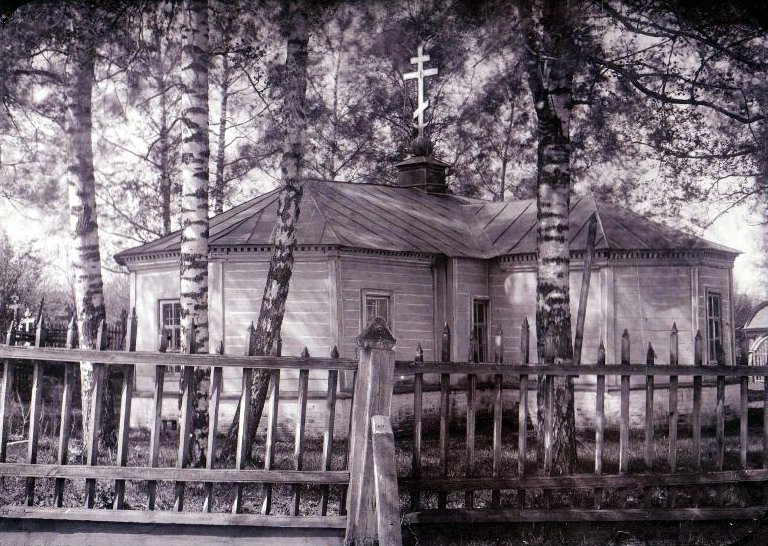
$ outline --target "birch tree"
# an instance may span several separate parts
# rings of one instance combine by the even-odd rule
[[[256,327],[253,351],[255,355],[269,355],[276,350],[282,324],[292,271],[296,244],[296,227],[298,222],[302,195],[303,167],[306,142],[306,98],[309,36],[308,5],[304,2],[284,2],[285,17],[284,28],[287,49],[282,82],[284,135],[280,168],[281,182],[273,244],[273,250]],[[250,436],[248,446],[252,445],[268,392],[270,370],[260,370],[253,376],[251,408],[238,408],[238,411],[250,411]],[[225,453],[232,453],[236,436],[238,414],[229,431]]]
[[[207,0],[185,0],[183,5],[182,42],[182,145],[181,174],[182,196],[180,266],[180,290],[182,349],[187,350],[187,332],[194,327],[194,339],[196,352],[208,352],[208,165],[210,153],[209,147],[208,72],[208,9]],[[190,459],[193,464],[203,465],[205,461],[205,446],[208,425],[207,402],[207,381],[210,371],[204,368],[195,369],[193,390],[195,397]]]
[[[574,50],[569,4],[556,0],[543,0],[524,6],[524,31],[528,55],[527,61],[528,81],[538,122],[537,167],[537,251],[536,331],[539,362],[550,365],[570,361],[573,356],[569,289],[570,255],[568,231],[571,185],[571,156],[570,127],[573,99]],[[552,434],[552,461],[545,460],[545,470],[561,474],[572,473],[576,459],[573,384],[571,378],[559,377],[549,379],[552,383],[539,386],[539,398],[551,396],[552,418],[551,426]]]

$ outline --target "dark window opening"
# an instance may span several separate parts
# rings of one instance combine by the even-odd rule
[[[167,352],[179,352],[181,349],[181,308],[178,300],[160,300],[160,327],[167,340]],[[166,366],[167,372],[175,373],[181,371],[181,366]]]
[[[363,328],[367,327],[377,316],[383,319],[391,329],[392,326],[390,312],[390,298],[388,295],[372,294],[366,294],[364,298],[364,312],[365,320],[363,326]]]
[[[708,342],[709,360],[711,363],[724,362],[725,356],[723,344],[722,325],[722,299],[720,293],[709,292],[707,295],[707,328]]]
[[[473,334],[476,348],[473,352],[478,362],[489,362],[488,347],[488,333],[489,329],[488,312],[489,304],[488,300],[482,299],[473,300],[471,333]]]

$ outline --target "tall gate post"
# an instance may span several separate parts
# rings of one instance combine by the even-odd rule
[[[350,453],[350,479],[347,506],[348,517],[345,538],[345,545],[363,546],[378,544],[375,497],[371,418],[375,415],[390,416],[394,376],[394,352],[395,340],[383,319],[377,317],[358,338],[359,360],[351,418]]]

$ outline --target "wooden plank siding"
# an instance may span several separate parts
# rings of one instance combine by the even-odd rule
[[[655,347],[665,347],[669,342],[669,329],[672,322],[676,323],[680,331],[679,340],[679,362],[693,362],[693,338],[696,332],[691,327],[691,268],[686,266],[673,266],[661,267],[632,265],[613,268],[616,287],[616,308],[615,312],[617,333],[626,329],[632,332],[633,339],[630,358],[630,362],[643,362],[649,341]],[[616,336],[613,350],[620,350],[620,336]]]
[[[348,255],[343,257],[341,269],[341,287],[343,336],[338,348],[341,358],[355,358],[356,338],[361,333],[362,321],[361,311],[363,291],[368,290],[390,294],[393,308],[392,333],[396,340],[396,360],[412,359],[420,343],[426,359],[435,359],[433,328],[434,299],[431,259],[399,260],[393,257],[371,258]]]

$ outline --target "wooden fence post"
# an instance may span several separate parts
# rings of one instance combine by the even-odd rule
[[[162,406],[164,390],[165,372],[165,365],[155,365],[155,386],[153,400],[153,405],[154,411],[152,428],[150,430],[149,463],[149,467],[157,467],[159,459],[159,446],[161,438],[162,412]],[[148,510],[155,510],[157,481],[153,480],[149,480],[147,485],[148,489]],[[161,330],[158,335],[157,344],[157,352],[164,353],[167,351],[167,339],[165,331]]]
[[[526,473],[527,441],[528,397],[528,374],[521,374],[519,378],[519,396],[518,419],[518,477],[523,478]],[[527,365],[530,361],[530,328],[526,316],[521,326],[521,337],[520,342],[521,360],[521,364]],[[525,489],[520,488],[517,492],[517,498],[520,508],[525,508],[526,500],[526,494]]]
[[[654,448],[654,425],[653,421],[654,411],[654,377],[651,375],[646,375],[646,382],[645,419],[644,460],[646,471],[650,472],[653,468]],[[646,365],[651,368],[655,363],[655,352],[650,341],[649,341],[646,356]],[[647,488],[645,498],[645,506],[649,509],[652,505],[652,496],[653,488]]]
[[[439,449],[439,461],[440,477],[447,478],[448,473],[447,461],[448,449],[448,437],[450,401],[450,374],[442,373],[440,377],[441,392],[440,401]],[[446,322],[443,331],[441,341],[441,362],[451,362],[451,330]],[[438,492],[438,509],[445,509],[447,505],[447,492]]]
[[[467,374],[466,397],[466,478],[472,478],[474,474],[475,460],[475,436],[476,414],[476,373]],[[470,335],[469,342],[469,347],[468,362],[474,363],[478,363],[478,341],[473,331]],[[474,491],[470,489],[465,491],[465,509],[474,509]]]
[[[71,430],[72,400],[77,377],[75,363],[66,363],[64,373],[64,383],[62,396],[59,437],[59,447],[57,459],[57,464],[62,465],[66,465],[68,461],[68,447]],[[74,315],[73,315],[67,329],[65,347],[67,349],[73,349],[77,347],[77,323]],[[54,505],[57,507],[62,507],[63,503],[65,480],[64,478],[57,478],[55,482],[54,491]]]
[[[620,437],[619,460],[619,474],[626,474],[628,469],[630,420],[629,413],[630,375],[621,375],[620,408]],[[630,366],[630,339],[628,331],[625,329],[622,335],[621,342],[621,366]]]
[[[372,443],[374,474],[374,485],[376,500],[377,543],[382,546],[401,546],[402,542],[397,475],[395,465],[395,453],[394,438],[389,416],[376,415],[372,417]]]
[[[40,432],[42,403],[42,396],[44,365],[42,361],[34,361],[33,366],[33,374],[30,407],[27,452],[27,457],[26,462],[34,465],[37,461],[37,455]],[[45,330],[44,321],[41,307],[37,324],[34,347],[43,347],[45,340]],[[29,476],[26,480],[26,501],[28,506],[33,506],[34,502],[34,498],[35,478]]]
[[[206,452],[206,469],[212,469],[216,458],[216,440],[218,424],[218,413],[222,387],[223,377],[223,369],[220,365],[212,367],[211,380],[209,387],[208,409],[209,421],[209,427]],[[204,491],[203,512],[211,512],[213,501],[213,482],[206,482],[204,485]],[[224,343],[221,339],[215,350],[216,355],[224,355]]]
[[[494,374],[494,381],[493,429],[493,447],[492,476],[498,480],[501,474],[503,407],[502,401],[503,393],[503,374]],[[504,359],[503,332],[501,326],[497,325],[494,331],[493,337],[494,351],[494,362],[498,364],[502,364]],[[492,509],[500,509],[500,490],[492,490]]]
[[[421,476],[421,454],[422,432],[423,404],[422,394],[423,386],[423,373],[414,373],[414,410],[413,443],[412,468],[411,477],[415,480],[419,480]],[[411,510],[416,512],[419,508],[420,496],[420,491],[416,489],[411,492]],[[414,363],[423,363],[424,359],[422,346],[419,342],[414,359]]]
[[[250,436],[250,417],[251,395],[251,386],[253,374],[253,368],[243,368],[240,399],[239,406],[240,406],[236,452],[235,468],[239,470],[243,470],[247,459],[249,455],[247,443]],[[255,352],[255,328],[252,321],[246,331],[244,356],[253,356]],[[232,507],[232,513],[235,514],[242,512],[243,488],[244,484],[240,483],[235,485],[235,496]]]
[[[679,416],[677,404],[678,380],[678,375],[671,375],[669,379],[669,423],[668,427],[669,431],[668,448],[668,464],[670,473],[676,473],[678,425]],[[674,321],[670,335],[670,355],[669,362],[670,366],[678,366],[678,360],[679,350],[678,329]],[[668,490],[668,506],[673,509],[675,504],[677,488],[671,487]]]
[[[190,457],[190,446],[195,394],[194,365],[184,365],[182,369],[183,381],[183,388],[180,412],[179,433],[179,444],[177,458],[177,468],[182,469],[188,466]],[[174,510],[179,512],[183,510],[186,483],[182,481],[175,481]],[[196,353],[195,338],[196,325],[193,318],[186,332],[185,353],[192,354]]]
[[[130,416],[134,385],[134,365],[122,365],[122,376],[123,374],[117,453],[117,466],[126,466],[127,462],[129,433],[130,433]],[[123,321],[124,343],[123,350],[131,352],[136,350],[137,325],[135,306],[129,318],[125,316]],[[125,480],[115,480],[115,497],[113,508],[117,510],[124,508]]]
[[[596,413],[595,440],[596,445],[595,450],[595,475],[601,476],[603,469],[604,435],[605,419],[604,408],[605,386],[605,375],[597,375],[596,380],[596,396],[595,409]],[[604,368],[606,363],[606,356],[605,347],[602,339],[601,340],[598,349],[597,367]],[[603,492],[602,488],[595,488],[594,493],[594,504],[597,509],[602,508],[603,498]]]
[[[383,319],[377,317],[358,338],[359,360],[352,413],[350,464],[350,479],[348,497],[348,511],[345,544],[359,546],[377,544],[377,528],[371,431],[371,418],[375,415],[390,416],[393,383],[394,379],[394,352],[395,340]]]
[[[87,451],[86,456],[86,465],[96,467],[98,458],[99,436],[101,425],[101,415],[105,384],[107,373],[106,365],[102,363],[92,363],[94,380],[90,404],[89,437],[85,443]],[[86,481],[85,494],[85,506],[90,509],[94,507],[96,491],[96,480],[89,477]],[[97,331],[96,349],[102,351],[106,349],[107,341],[106,323],[102,318]]]
[[[11,423],[10,419],[11,415],[12,391],[15,372],[15,362],[7,358],[4,362],[4,370],[0,392],[0,463],[6,462],[7,448],[7,440]],[[16,332],[15,323],[12,321],[8,329],[6,337],[6,346],[12,346],[15,342],[15,338]]]

